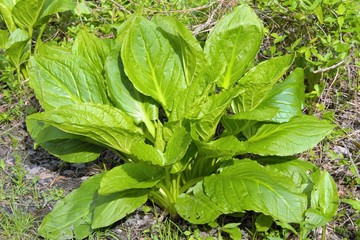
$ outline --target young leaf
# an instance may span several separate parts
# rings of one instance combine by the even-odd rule
[[[158,30],[156,24],[141,17],[131,19],[134,27],[130,28],[122,46],[121,54],[126,74],[137,89],[142,93],[153,98],[163,105],[165,110],[171,110],[174,97],[177,91],[186,88],[186,83],[180,59],[169,42]]]
[[[248,160],[238,160],[238,162],[232,166],[226,167],[218,174],[204,178],[204,184],[205,192],[211,199],[215,203],[220,207],[224,213],[241,212],[246,210],[260,212],[266,215],[269,215],[276,219],[287,222],[301,222],[307,206],[307,198],[305,194],[296,193],[294,185],[290,179],[282,175],[278,174],[274,175],[269,172],[263,167],[254,161]]]
[[[233,88],[220,92],[219,94],[215,94],[209,97],[203,105],[198,117],[199,120],[193,124],[195,130],[201,141],[206,142],[210,140],[214,137],[218,124],[222,117],[225,113],[226,109],[230,104],[233,98],[237,97],[243,90],[239,88]]]
[[[37,98],[42,106],[46,110],[51,110],[61,106],[81,103],[85,102],[100,103],[108,104],[108,100],[106,94],[105,85],[101,75],[94,68],[94,66],[81,57],[68,54],[66,58],[44,57],[30,57],[30,83],[34,90]]]
[[[311,207],[318,210],[330,219],[336,214],[339,202],[338,195],[336,187],[336,184],[329,173],[326,171],[322,171],[319,178],[315,183],[315,184],[311,193]]]
[[[244,73],[248,66],[251,65],[256,55],[259,50],[263,35],[263,27],[261,22],[252,9],[246,5],[242,5],[238,7],[231,13],[225,16],[219,21],[211,32],[205,44],[204,50],[206,57],[210,62],[212,76],[214,77],[219,87],[226,89],[230,88],[235,82],[237,82]]]
[[[125,74],[123,64],[120,57],[120,51],[121,45],[118,41],[107,58],[105,64],[106,79],[109,93],[111,100],[115,106],[125,111],[128,115],[132,117],[136,123],[144,122],[152,135],[155,135],[154,131],[155,131],[152,121],[158,118],[158,109],[154,102],[151,98],[144,95],[137,91],[132,84],[128,78]]]
[[[150,188],[156,185],[164,176],[164,172],[162,168],[144,164],[145,163],[127,163],[120,166],[114,168],[109,171],[102,179],[100,185],[99,194],[104,195],[131,189],[139,189]]]
[[[286,123],[280,124],[273,123],[269,124],[264,124],[259,128],[257,130],[255,134],[248,138],[246,142],[248,152],[261,155],[271,155],[286,156],[300,153],[308,149],[312,148],[327,135],[331,132],[335,125],[330,124],[325,121],[318,120],[316,117],[303,115],[295,118]]]
[[[105,196],[98,195],[96,199],[95,204],[93,215],[93,219],[91,227],[94,229],[108,226],[119,220],[123,218],[128,214],[134,211],[147,201],[148,195],[147,196],[148,190],[142,190],[130,190]]]
[[[204,192],[203,187],[203,182],[201,181],[196,184],[193,188],[191,193],[184,193],[178,196],[175,207],[180,216],[187,221],[194,224],[203,224],[207,223],[212,222],[222,213],[220,208],[214,203],[210,199]]]
[[[169,140],[166,146],[165,153],[166,164],[173,164],[177,162],[183,158],[187,151],[192,141],[190,134],[187,132],[185,128],[182,127],[175,130],[175,131]]]
[[[235,136],[225,136],[227,137],[220,138],[214,141],[209,142],[205,144],[201,144],[200,142],[197,142],[199,150],[199,155],[200,157],[209,158],[223,158],[230,159],[236,155],[242,154],[242,153],[246,152],[245,146],[244,146],[243,142],[239,141]]]
[[[61,107],[55,110],[34,114],[29,116],[28,119],[35,120],[51,125],[65,132],[85,137],[94,141],[98,144],[117,150],[126,154],[130,153],[131,146],[137,142],[143,141],[143,136],[141,135],[141,130],[132,122],[131,118],[116,108],[107,105],[95,104],[79,104],[75,105],[70,105]]]
[[[91,232],[91,220],[93,208],[93,201],[99,186],[103,174],[99,174],[90,178],[82,183],[80,187],[69,194],[63,199],[58,202],[53,209],[44,219],[39,228],[38,233],[45,238],[56,239],[71,239],[74,237],[78,239],[82,239],[88,236]]]
[[[34,140],[38,144],[44,148],[48,152],[64,161],[73,163],[88,162],[95,160],[99,156],[103,149],[103,147],[84,141],[85,139],[80,136],[75,135],[64,132],[50,125],[47,125],[30,118],[28,118],[26,122],[27,129]]]
[[[143,142],[139,142],[132,145],[131,149],[130,149],[132,154],[138,158],[139,160],[151,163],[154,165],[161,166],[165,166],[166,164],[166,160],[163,152],[151,145],[147,144]]]
[[[273,58],[269,60],[262,62],[249,70],[238,82],[238,87],[244,90],[244,92],[240,94],[232,106],[235,113],[242,112],[250,111],[255,109],[267,97],[268,93],[272,90],[273,86],[285,73],[291,65],[294,59],[294,55],[284,55],[284,56]]]

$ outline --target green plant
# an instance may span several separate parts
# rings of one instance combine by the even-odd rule
[[[297,68],[284,79],[280,79],[292,66],[294,55],[286,55],[268,60],[253,66],[253,61],[260,47],[263,35],[262,23],[248,6],[241,5],[218,22],[206,40],[204,50],[184,25],[172,18],[156,16],[150,21],[138,16],[133,16],[122,25],[116,40],[102,40],[84,31],[80,32],[71,49],[63,49],[44,44],[39,45],[37,56],[30,58],[30,83],[45,112],[37,113],[27,117],[28,130],[37,143],[51,153],[67,162],[87,162],[96,159],[105,147],[122,156],[123,164],[90,178],[56,205],[51,213],[46,216],[39,230],[40,235],[50,238],[85,238],[95,229],[108,226],[129,214],[150,199],[168,211],[171,217],[175,219],[179,216],[194,224],[202,224],[215,221],[219,215],[249,211],[259,212],[270,217],[273,222],[305,238],[313,228],[323,226],[332,219],[337,210],[338,200],[335,184],[329,173],[320,170],[313,164],[290,156],[313,147],[333,130],[334,125],[311,116],[303,115],[301,109],[304,98],[303,71]],[[238,235],[239,231],[232,225],[221,229]],[[290,224],[297,224],[299,232]]]

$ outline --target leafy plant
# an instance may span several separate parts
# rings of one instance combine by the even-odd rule
[[[265,61],[254,66],[254,59],[260,47],[263,35],[263,25],[254,12],[246,5],[241,5],[218,22],[206,40],[204,49],[185,26],[172,18],[155,16],[151,21],[135,15],[122,24],[119,36],[114,40],[102,40],[84,31],[79,34],[71,49],[63,49],[43,44],[39,45],[37,56],[30,57],[30,82],[38,99],[45,111],[27,117],[28,130],[37,143],[51,153],[68,162],[88,162],[96,159],[105,147],[122,156],[124,163],[88,179],[76,190],[60,201],[45,218],[39,229],[39,235],[50,238],[85,238],[95,229],[110,225],[132,212],[150,199],[168,211],[172,218],[181,217],[194,224],[203,224],[215,221],[219,215],[250,211],[259,212],[271,217],[273,222],[304,237],[314,228],[325,225],[336,213],[338,199],[334,182],[326,171],[321,171],[313,164],[291,156],[313,147],[333,130],[334,125],[311,116],[303,115],[301,109],[304,99],[303,71],[297,68],[283,80],[282,76],[290,69],[294,59],[294,55],[286,55]],[[299,234],[291,223],[301,227]]]

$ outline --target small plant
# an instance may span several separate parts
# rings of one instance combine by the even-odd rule
[[[165,209],[173,219],[180,217],[194,224],[213,223],[220,215],[251,211],[262,213],[267,221],[291,230],[302,238],[306,237],[312,229],[325,225],[336,213],[338,200],[335,183],[328,172],[320,170],[313,164],[291,156],[313,147],[333,130],[334,125],[311,116],[303,115],[301,110],[304,99],[303,70],[296,69],[282,79],[293,63],[294,55],[285,55],[268,60],[253,66],[254,59],[261,45],[263,34],[263,25],[254,12],[246,5],[241,5],[218,22],[208,37],[203,48],[188,29],[173,18],[156,16],[150,21],[135,15],[123,23],[115,40],[102,40],[84,31],[80,32],[71,49],[62,49],[44,44],[39,45],[37,56],[30,57],[30,83],[45,112],[33,114],[27,117],[27,128],[37,143],[54,155],[68,162],[87,162],[95,160],[103,149],[109,148],[120,156],[125,163],[90,178],[56,205],[43,221],[39,229],[39,235],[52,239],[85,238],[95,229],[110,225],[137,209],[149,199]],[[221,229],[236,235],[241,234],[236,227]]]

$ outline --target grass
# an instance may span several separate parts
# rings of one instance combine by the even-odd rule
[[[323,18],[334,18],[336,22],[319,24],[319,13],[309,8],[291,9],[296,0],[280,4],[275,1],[248,1],[264,21],[267,32],[259,58],[264,59],[291,51],[297,51],[298,57],[296,64],[305,68],[307,89],[307,104],[304,111],[337,121],[339,128],[326,142],[306,154],[316,163],[329,171],[337,181],[340,198],[353,200],[360,199],[359,187],[360,143],[359,115],[360,85],[359,71],[360,63],[358,31],[360,23],[358,12],[360,8],[356,1],[349,1],[349,5],[345,6],[347,20],[341,27],[334,16],[341,17],[341,1],[332,1],[334,5],[324,5],[322,10]],[[63,188],[49,185],[45,187],[39,183],[39,178],[30,178],[26,168],[28,159],[34,156],[28,156],[27,136],[23,126],[25,116],[39,109],[28,85],[26,76],[17,76],[5,57],[1,53],[0,58],[0,197],[0,239],[38,239],[36,231],[44,215],[66,192]],[[188,0],[168,1],[143,1],[143,5],[136,1],[111,1],[78,1],[80,5],[75,13],[63,13],[53,17],[43,37],[43,41],[51,41],[64,45],[68,44],[81,28],[87,28],[104,37],[116,34],[116,28],[129,14],[137,12],[141,6],[144,15],[150,17],[156,14],[172,15],[180,19],[196,34],[199,39],[204,39],[211,28],[218,19],[236,5],[237,1],[228,0],[222,1],[210,0],[192,1]],[[157,213],[154,207],[150,206],[144,213],[152,212],[155,222],[150,226],[137,232],[122,223],[96,232],[88,239],[133,239],[135,235],[142,239],[206,239],[205,235],[214,234],[222,229],[217,226],[211,229],[200,230],[198,226],[185,226],[180,222],[173,222]],[[337,218],[327,228],[327,234],[343,239],[360,239],[360,216],[359,201],[350,203],[342,203],[339,209]],[[282,235],[277,228],[271,228],[268,232],[254,234],[252,239],[261,238],[269,239]],[[345,44],[349,44],[350,48],[345,52]],[[249,229],[249,235],[255,231]]]

